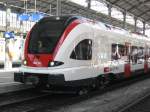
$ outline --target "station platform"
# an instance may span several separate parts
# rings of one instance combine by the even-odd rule
[[[6,83],[13,82],[14,81],[14,77],[13,73],[18,71],[20,69],[18,68],[14,68],[10,69],[0,69],[0,85],[2,83]]]
[[[14,77],[13,73],[19,70],[19,68],[14,68],[10,69],[0,69],[0,94],[11,92],[19,91],[22,90],[31,88],[33,86],[31,86],[27,85],[29,86],[20,83],[18,82],[14,82]]]

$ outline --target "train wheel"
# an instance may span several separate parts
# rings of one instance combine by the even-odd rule
[[[83,89],[79,89],[77,92],[77,94],[81,96],[81,95],[85,95],[89,93],[87,92],[89,92],[87,88],[81,88]]]
[[[33,85],[34,89],[32,89],[36,92],[42,92],[45,88],[46,90],[46,85],[40,84],[36,85]]]
[[[109,83],[109,80],[107,78],[103,77],[98,77],[96,83],[96,88],[100,90],[105,88]]]
[[[91,86],[91,89],[94,90],[97,88],[96,82],[95,84],[94,82]]]

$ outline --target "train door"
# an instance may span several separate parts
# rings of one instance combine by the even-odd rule
[[[131,51],[130,55],[131,59],[131,69],[134,75],[135,73],[135,75],[138,74],[139,74],[143,72],[144,62],[144,48],[143,47],[135,46],[131,46]]]
[[[97,54],[98,56],[99,70],[100,72],[101,70],[101,74],[106,73],[106,74],[110,72],[110,65],[109,60],[110,62],[110,57],[109,53],[111,52],[110,49],[111,51],[110,46],[110,41],[109,37],[105,36],[102,36],[101,34],[96,36],[98,38],[97,42],[98,44],[98,49],[96,50],[98,50]]]
[[[149,72],[150,70],[150,49],[148,45],[147,50],[147,61]]]
[[[147,44],[146,44],[144,52],[144,73],[147,73],[149,70],[148,62],[149,54],[149,49]]]
[[[111,72],[115,74],[119,74],[124,72],[124,64],[127,59],[127,55],[125,53],[125,45],[116,43],[114,43],[111,45],[112,49],[111,54],[112,52],[111,57]]]
[[[125,77],[130,77],[131,73],[131,67],[130,62],[131,64],[131,58],[130,54],[131,50],[131,43],[125,42],[125,53],[127,57],[127,60],[125,60],[124,71]]]

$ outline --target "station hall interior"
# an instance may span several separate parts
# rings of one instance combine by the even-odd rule
[[[109,72],[114,70],[117,75],[120,75],[119,70],[123,70],[125,73],[124,77],[127,77],[131,75],[131,72],[137,71],[139,73],[142,67],[142,74],[150,74],[150,46],[148,49],[150,38],[150,0],[0,0],[0,94],[2,94],[21,91],[30,90],[33,88],[34,84],[27,84],[23,80],[28,80],[24,75],[29,71],[29,75],[34,74],[29,81],[36,83],[39,83],[41,76],[36,77],[36,72],[41,75],[41,72],[45,72],[47,76],[42,79],[47,78],[51,75],[44,71],[40,62],[35,62],[35,65],[40,64],[36,66],[30,62],[26,62],[30,59],[34,57],[33,61],[37,59],[46,60],[50,61],[46,63],[54,75],[51,79],[46,79],[46,81],[50,81],[55,84],[55,79],[59,81],[63,84],[68,79],[69,85],[74,83],[78,79],[80,71],[75,74],[76,70],[69,72],[77,76],[65,76],[66,71],[71,69],[76,65],[71,61],[67,61],[74,65],[65,71],[66,63],[62,61],[59,61],[64,58],[56,55],[60,48],[61,50],[60,54],[65,52],[62,49],[64,48],[63,43],[69,34],[76,25],[81,24],[88,21],[90,24],[96,24],[107,30],[105,33],[110,31],[112,38],[116,37],[114,40],[120,37],[119,41],[115,43],[112,43],[110,50],[106,50],[109,55],[113,54],[113,49],[116,54],[113,60],[111,55],[110,60],[107,64],[103,64],[104,68],[98,70],[102,70],[103,76]],[[145,100],[144,98],[150,99],[144,94],[150,92],[150,80],[147,75],[145,79],[141,78],[139,82],[135,80],[139,79],[133,79],[133,83],[129,80],[125,86],[113,87],[111,88],[118,88],[113,91],[108,87],[110,89],[104,89],[102,93],[94,98],[89,95],[91,99],[85,98],[91,102],[75,103],[70,106],[69,102],[67,108],[63,107],[58,109],[59,112],[91,112],[94,108],[96,112],[111,112],[115,110],[114,112],[121,112],[132,111],[136,108],[128,109],[138,102],[140,98]],[[57,39],[61,38],[58,43],[53,49],[53,53],[46,57],[42,58],[38,54],[40,51],[34,54],[38,55],[36,57],[29,54],[34,51],[31,46],[31,51],[27,51],[27,43],[30,39],[26,37],[30,37],[32,30],[40,28],[37,24],[41,22],[46,21],[44,18],[49,18],[53,19],[54,16],[58,20],[62,17],[68,26],[64,27],[68,30],[67,31],[63,29],[65,33]],[[81,59],[75,56],[77,52],[73,52],[69,58],[79,61],[91,61],[94,50],[100,48],[109,48],[106,46],[102,46],[92,49],[91,46],[95,47],[91,38],[90,37],[87,39],[85,39],[85,45],[89,44],[88,49],[84,49],[90,56],[85,58],[81,56]],[[0,102],[0,112],[2,107],[2,112],[9,112],[3,105],[5,106],[9,100]],[[124,41],[120,34],[126,37],[134,37],[131,39],[126,39],[129,41],[133,41],[133,47],[128,41],[123,44],[117,44]],[[142,52],[143,54],[140,56],[131,57],[128,52],[136,50],[138,56]],[[88,69],[84,69],[80,74],[88,72],[94,73],[97,72],[95,69],[90,71],[90,66]],[[108,57],[106,52],[102,50],[104,53],[99,56],[99,58],[104,59]],[[78,93],[79,95],[84,94],[88,94],[84,87]],[[35,98],[30,98],[30,94],[28,99],[34,99],[45,95],[36,93]],[[59,70],[54,71],[53,67],[57,69],[57,67],[64,72],[59,74]],[[43,107],[41,109],[40,106],[34,110],[38,112],[42,111]],[[15,107],[9,107],[12,108],[11,112],[19,112],[19,109],[15,111]],[[43,112],[49,112],[48,108],[48,104]],[[89,74],[86,76],[82,75],[81,79],[88,78]],[[33,72],[34,67],[42,67]],[[123,62],[120,58],[129,58]],[[113,67],[106,66],[111,63],[113,63]],[[104,38],[103,42],[107,44],[108,41]],[[67,102],[75,100],[69,100],[73,97],[66,99]],[[97,67],[93,65],[97,62],[92,61],[92,65],[96,68]],[[83,64],[84,66],[83,68],[87,66],[82,63],[79,62],[79,66]],[[74,22],[70,28],[69,26],[70,22]],[[59,97],[54,95],[54,99],[56,96],[56,100],[59,100]],[[80,46],[75,47],[74,50],[79,49]],[[64,96],[64,100],[62,97],[62,101],[65,101],[65,100],[66,96]],[[32,112],[30,109],[24,112]],[[120,55],[117,54],[119,52],[124,52]],[[51,84],[46,84],[47,87],[51,86]],[[92,29],[98,27],[93,25]],[[39,40],[39,46],[43,46],[42,45]],[[16,101],[14,97],[14,102],[12,99],[12,104]],[[98,104],[102,105],[99,107],[95,106]],[[64,71],[60,66],[64,66]],[[74,78],[72,83],[70,78]],[[104,83],[108,83],[107,82],[100,82],[99,84]],[[59,59],[60,57],[60,60],[54,60],[54,58]],[[27,65],[31,64],[28,69]],[[25,97],[22,102],[26,101]],[[55,75],[59,75],[59,77],[55,77]],[[95,83],[92,87],[96,87]],[[148,51],[149,54],[144,53]],[[80,20],[75,22],[74,20]],[[114,30],[115,33],[111,33]],[[121,68],[119,69],[119,63]],[[111,73],[107,75],[113,75]],[[78,85],[81,82],[77,82]],[[76,31],[75,35],[78,34]],[[116,53],[115,50],[119,51]],[[148,43],[144,45],[147,41]],[[34,43],[34,40],[31,41]],[[71,19],[68,17],[72,17]],[[62,37],[65,35],[66,37]],[[143,45],[141,44],[143,41]],[[63,48],[61,49],[61,45]],[[92,83],[92,81],[88,81]],[[102,89],[106,87],[102,87]],[[116,99],[115,101],[112,99]],[[127,105],[127,107],[123,107]],[[31,52],[28,54],[26,53]]]
[[[12,32],[12,35],[16,37],[15,46],[15,51],[11,51],[17,53],[14,53],[14,55],[13,60],[15,64],[12,66],[19,66],[21,56],[22,43],[23,39],[37,21],[38,21],[45,16],[49,16],[56,15],[58,16],[63,15],[79,15],[93,20],[100,21],[104,23],[112,25],[126,30],[130,32],[134,32],[148,36],[150,36],[150,19],[149,15],[150,9],[150,1],[148,0],[123,0],[125,1],[117,0],[12,0],[14,1],[8,0],[1,0],[0,3],[1,8],[0,9],[0,36],[2,40],[1,40],[1,54],[0,59],[1,63],[5,63],[3,62],[6,61],[5,56],[5,45],[3,45],[2,44],[4,44],[5,36],[7,36],[7,33]],[[4,67],[4,64],[1,64],[2,68]]]

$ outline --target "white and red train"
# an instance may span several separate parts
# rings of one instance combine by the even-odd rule
[[[149,56],[150,58],[150,39],[141,35],[130,33],[128,31],[110,26],[104,23],[93,21],[82,17],[74,16],[61,16],[59,17],[53,16],[51,17],[46,17],[37,22],[28,34],[25,41],[24,56],[23,64],[19,71],[14,74],[14,80],[19,82],[26,83],[32,83],[36,85],[61,86],[97,86],[101,86],[110,80],[114,79],[127,78],[132,76],[135,74],[147,73],[150,69]]]

